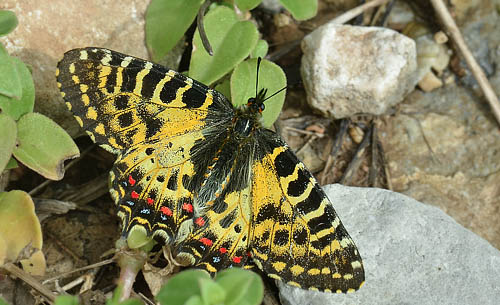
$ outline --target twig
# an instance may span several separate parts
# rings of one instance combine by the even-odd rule
[[[43,282],[45,284],[60,278],[63,278],[73,273],[87,270],[99,267],[115,262],[115,258],[111,258],[100,262],[83,267],[79,268],[66,272],[62,273],[51,278],[47,279]]]
[[[213,56],[213,51],[205,31],[203,21],[204,15],[208,7],[210,6],[211,2],[210,0],[206,0],[199,9],[197,17],[197,25],[201,40],[204,47],[207,52],[210,56]]]
[[[370,143],[371,139],[372,130],[371,127],[367,133],[366,132],[363,139],[356,151],[353,158],[349,164],[346,170],[339,181],[340,184],[344,184],[345,185],[350,183],[354,173],[359,167],[361,163],[362,159],[361,158],[365,151],[365,150]]]
[[[443,23],[445,30],[455,43],[458,49],[463,56],[472,73],[482,90],[489,104],[498,123],[500,124],[500,102],[487,78],[485,74],[473,56],[466,44],[456,24],[442,0],[430,0],[437,14]]]
[[[354,8],[333,19],[331,22],[337,24],[343,24],[347,22],[366,11],[374,7],[379,6],[384,4],[391,0],[374,0]]]
[[[10,273],[10,274],[19,278],[25,282],[37,291],[47,299],[51,303],[55,302],[56,295],[51,291],[44,286],[37,280],[29,274],[12,263],[8,263],[1,267]]]

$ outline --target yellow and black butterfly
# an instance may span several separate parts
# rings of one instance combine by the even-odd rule
[[[352,292],[364,283],[364,270],[358,250],[343,226],[325,194],[312,175],[276,133],[261,126],[260,121],[265,91],[261,91],[244,106],[236,108],[220,93],[177,72],[147,61],[102,48],[85,48],[68,51],[58,65],[57,82],[67,106],[94,141],[118,156],[110,174],[112,182],[111,193],[123,222],[124,237],[133,229],[144,230],[148,236],[160,237],[172,248],[177,259],[212,273],[233,266],[247,267],[255,265],[271,277],[302,288],[333,292]]]

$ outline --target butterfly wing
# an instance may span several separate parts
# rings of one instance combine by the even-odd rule
[[[148,234],[157,233],[167,240],[180,238],[186,234],[188,228],[180,228],[182,223],[200,213],[201,207],[194,202],[193,195],[202,182],[202,176],[211,161],[210,153],[215,154],[221,141],[225,139],[225,126],[231,122],[234,109],[224,96],[202,84],[174,71],[144,60],[102,48],[85,48],[68,51],[58,65],[57,77],[58,85],[68,107],[73,113],[79,124],[84,128],[94,141],[109,151],[119,155],[111,172],[112,186],[111,193],[119,208],[119,215],[123,218],[125,235],[136,225]]]
[[[252,207],[252,230],[250,234],[252,256],[257,266],[271,277],[295,286],[316,290],[340,292],[349,292],[358,289],[364,281],[364,273],[361,258],[354,243],[346,231],[328,199],[315,179],[284,142],[272,131],[262,129],[257,137],[259,150],[252,167],[252,183],[251,187]]]
[[[194,227],[192,232],[177,248],[176,259],[188,265],[204,269],[212,274],[223,269],[234,266],[245,267],[253,263],[249,259],[249,239],[251,215],[250,179],[251,175],[251,164],[255,149],[255,141],[241,142],[234,137],[225,142],[218,151],[217,161],[213,165],[200,197],[206,197],[203,192],[216,194],[210,198],[202,199],[208,202],[206,213],[194,220]]]
[[[78,122],[89,134],[97,144],[114,153],[122,152],[126,149],[164,138],[166,135],[171,136],[194,133],[215,124],[232,116],[232,107],[226,99],[214,90],[177,72],[147,61],[102,48],[86,48],[69,50],[58,64],[57,77],[58,85],[68,107],[73,113]]]

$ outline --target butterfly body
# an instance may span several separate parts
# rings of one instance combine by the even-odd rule
[[[234,266],[248,267],[256,265],[271,277],[299,287],[325,291],[349,292],[359,288],[365,280],[360,256],[355,246],[316,180],[277,134],[261,126],[260,121],[265,91],[261,92],[246,105],[236,108],[220,93],[179,73],[149,62],[106,49],[96,48],[85,48],[68,51],[58,66],[57,81],[66,103],[80,124],[98,144],[118,156],[111,172],[111,195],[117,204],[125,237],[132,230],[143,230],[147,235],[160,237],[166,244],[171,246],[178,260],[213,273],[219,270]]]

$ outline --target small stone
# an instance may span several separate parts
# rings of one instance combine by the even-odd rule
[[[304,55],[302,59],[301,74],[307,94],[308,103],[326,116],[337,118],[349,117],[357,113],[368,113],[378,115],[385,113],[387,109],[399,103],[416,85],[415,71],[416,67],[416,48],[413,40],[390,29],[374,27],[362,27],[327,23],[305,37],[302,43],[302,47]]]
[[[443,86],[443,84],[442,80],[437,77],[432,71],[430,71],[419,81],[418,86],[425,92],[429,92],[433,90]]]
[[[363,130],[358,126],[354,126],[350,128],[349,129],[349,134],[355,143],[359,144],[363,140],[364,134]]]
[[[447,42],[448,42],[448,37],[444,32],[440,31],[434,34],[434,41],[439,44],[443,44]]]
[[[450,60],[450,55],[448,51],[449,50],[445,44],[441,44],[436,42],[433,37],[429,34],[430,35],[424,35],[416,38],[417,56],[417,61],[418,65],[417,74],[418,81],[422,80],[431,70],[435,71],[439,74],[448,67]]]
[[[280,13],[282,14],[278,14],[274,15],[273,20],[275,26],[278,27],[283,27],[288,25],[291,23],[291,19],[288,15],[284,14]]]

